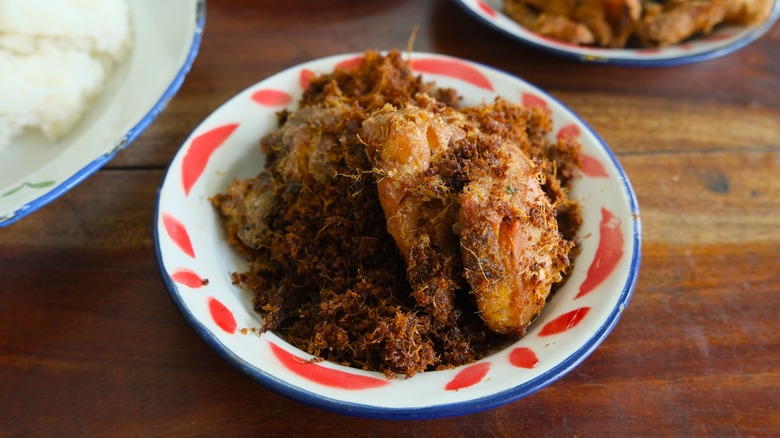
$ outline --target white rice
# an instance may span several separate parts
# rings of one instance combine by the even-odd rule
[[[100,91],[113,66],[124,58],[132,44],[127,0],[0,0],[0,151],[14,138],[28,130],[39,129],[47,139],[56,140],[68,134],[78,122],[90,100]]]

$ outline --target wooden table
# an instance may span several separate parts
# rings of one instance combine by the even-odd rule
[[[206,29],[199,56],[177,97],[145,132],[105,168],[45,208],[0,231],[0,436],[150,436],[217,435],[376,436],[381,435],[478,436],[780,435],[780,55],[780,25],[744,49],[720,59],[674,68],[624,68],[573,62],[530,49],[482,26],[451,1],[300,1],[221,0],[208,2]],[[614,331],[587,360],[559,381],[519,401],[489,411],[452,418],[409,422],[351,418],[305,406],[263,388],[224,362],[191,329],[171,301],[158,272],[152,238],[152,220],[156,191],[171,157],[198,122],[235,93],[280,70],[308,60],[339,53],[404,47],[416,25],[415,50],[455,55],[502,69],[545,89],[571,107],[599,132],[617,155],[637,191],[644,231],[642,268],[633,298]]]

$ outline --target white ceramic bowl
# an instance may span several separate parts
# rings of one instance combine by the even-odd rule
[[[670,47],[643,49],[614,49],[578,46],[542,36],[528,30],[507,16],[502,11],[503,0],[457,0],[455,1],[474,17],[490,27],[520,42],[556,55],[581,61],[630,66],[671,66],[703,61],[726,55],[743,47],[758,38],[771,28],[780,16],[780,2],[775,1],[771,14],[765,22],[755,27],[733,26],[720,27],[710,35]]]
[[[198,52],[205,19],[205,0],[129,0],[134,45],[132,51],[124,61],[112,72],[104,89],[90,105],[85,115],[71,134],[56,142],[48,141],[38,133],[28,133],[16,139],[0,153],[0,227],[11,224],[52,201],[97,171],[138,136],[166,106],[179,89]]]
[[[456,415],[490,408],[521,398],[553,382],[586,358],[605,339],[627,305],[636,281],[640,260],[640,223],[637,203],[629,182],[614,155],[592,129],[558,101],[528,83],[497,70],[463,60],[434,54],[412,53],[413,69],[438,85],[458,89],[467,105],[490,101],[497,95],[528,105],[546,105],[552,112],[556,135],[578,135],[583,145],[584,175],[575,181],[572,196],[583,204],[584,223],[579,234],[583,249],[576,259],[574,272],[521,340],[479,362],[450,370],[418,373],[413,378],[388,380],[380,373],[368,372],[330,363],[309,363],[310,356],[269,331],[259,336],[248,329],[261,327],[262,318],[252,308],[252,294],[231,284],[231,273],[246,270],[246,263],[227,243],[221,220],[207,199],[225,189],[232,179],[255,176],[265,165],[257,143],[261,137],[277,127],[276,111],[293,108],[302,93],[302,86],[313,73],[330,73],[336,65],[356,59],[360,54],[334,56],[293,67],[255,84],[228,101],[197,127],[175,156],[160,188],[154,226],[156,249],[161,272],[173,300],[196,332],[228,362],[267,387],[300,401],[340,413],[381,418],[423,418]]]

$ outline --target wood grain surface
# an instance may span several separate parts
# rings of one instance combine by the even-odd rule
[[[780,87],[780,25],[747,47],[725,57],[691,65],[666,68],[628,68],[572,62],[528,48],[481,25],[450,0],[303,1],[209,0],[201,52],[177,97],[144,133],[104,168],[54,202],[0,232],[0,436],[505,436],[780,436]],[[515,74],[556,96],[589,123],[614,150],[637,192],[643,226],[642,266],[633,298],[613,332],[591,356],[557,382],[521,400],[488,411],[451,418],[420,421],[385,421],[348,417],[300,404],[266,389],[232,368],[199,339],[172,303],[159,274],[151,235],[156,192],[169,161],[193,128],[231,96],[263,78],[298,63],[333,54],[405,47],[415,27],[414,50],[459,56]]]

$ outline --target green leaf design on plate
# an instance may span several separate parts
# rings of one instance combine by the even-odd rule
[[[25,182],[15,188],[0,195],[0,197],[7,197],[13,195],[21,190],[25,187],[36,189],[40,189],[49,187],[55,184],[56,182],[52,180],[47,181],[43,181],[35,183]]]

